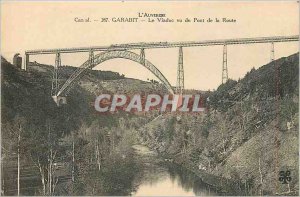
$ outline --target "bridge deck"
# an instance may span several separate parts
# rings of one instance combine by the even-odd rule
[[[286,42],[299,41],[299,35],[295,35],[293,36],[287,36],[267,37],[245,38],[232,39],[212,40],[208,40],[196,42],[158,42],[146,43],[142,42],[138,43],[120,44],[113,45],[107,46],[96,46],[88,47],[68,48],[46,49],[33,50],[29,50],[24,53],[28,55],[45,54],[54,54],[58,52],[61,53],[67,53],[88,52],[92,50],[95,51],[116,51],[125,50],[140,49],[163,48],[186,47],[204,46],[223,45],[233,45],[244,44],[265,43]]]

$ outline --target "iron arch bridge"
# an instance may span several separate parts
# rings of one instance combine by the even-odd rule
[[[119,58],[127,59],[138,63],[145,67],[147,69],[157,77],[163,84],[171,94],[174,94],[174,90],[169,82],[161,72],[149,61],[145,59],[143,55],[139,55],[133,52],[129,51],[109,51],[107,52],[103,52],[93,57],[94,58],[90,57],[90,59],[85,62],[77,69],[74,72],[69,78],[57,92],[56,96],[66,95],[77,81],[80,77],[79,76],[83,74],[85,70],[90,69],[91,69],[104,62],[108,60]]]
[[[295,35],[291,36],[260,37],[252,38],[239,38],[216,40],[210,40],[186,42],[154,42],[146,43],[142,42],[138,43],[120,44],[116,44],[108,46],[82,47],[76,48],[41,49],[25,51],[24,66],[25,71],[29,63],[29,55],[56,54],[52,83],[52,90],[51,94],[55,102],[59,105],[66,102],[66,98],[65,96],[77,82],[87,69],[90,69],[110,59],[121,58],[130,60],[139,63],[155,75],[168,90],[172,94],[182,94],[184,90],[184,80],[183,57],[183,48],[192,47],[214,46],[219,45],[223,46],[223,54],[221,83],[225,83],[228,79],[227,56],[227,45],[233,45],[267,43],[271,44],[271,55],[270,62],[274,61],[274,43],[283,42],[292,42],[299,41],[299,35]],[[152,63],[145,59],[145,49],[154,49],[156,48],[178,48],[179,50],[178,56],[177,77],[177,81],[175,91],[166,78]],[[59,69],[61,65],[61,53],[79,53],[82,52],[89,52],[89,59],[78,68],[74,72],[63,85],[59,84]],[[134,49],[140,50],[140,54],[129,51]],[[94,52],[101,52],[95,56]]]

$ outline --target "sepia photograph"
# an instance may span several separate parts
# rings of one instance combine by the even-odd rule
[[[5,0],[0,2],[1,12],[1,143],[0,196],[299,196],[299,1],[202,1],[198,0],[178,1],[107,1],[11,1]]]

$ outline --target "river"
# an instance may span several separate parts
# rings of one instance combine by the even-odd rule
[[[208,185],[201,181],[201,179],[186,169],[179,166],[168,161],[166,161],[158,157],[156,153],[150,150],[146,147],[141,145],[134,145],[133,147],[135,150],[136,154],[139,159],[143,164],[142,172],[139,172],[136,176],[136,181],[135,185],[137,185],[136,189],[130,195],[137,196],[211,196],[215,196],[219,194],[216,191]]]
[[[142,145],[132,145],[133,151],[132,158],[128,159],[128,156],[120,157],[118,162],[113,162],[105,168],[101,174],[90,173],[86,179],[82,179],[82,181],[89,180],[89,184],[84,185],[80,189],[80,195],[86,195],[125,196],[129,195],[134,196],[212,196],[223,195],[225,194],[218,193],[210,186],[206,184],[198,177],[190,171],[158,156],[156,152],[152,151],[147,147]],[[55,195],[59,195],[68,196],[72,190],[68,190],[69,186],[67,185],[72,185],[70,174],[66,173],[65,175],[60,177],[56,190]],[[21,185],[28,188],[28,190],[21,189],[22,195],[36,195],[36,193],[41,186],[39,177],[29,180],[22,180]],[[96,186],[92,194],[90,190],[92,186],[100,181],[101,180],[100,187]],[[16,190],[14,190],[7,194],[15,195]],[[127,162],[121,162],[127,160]],[[99,191],[96,190],[98,187]]]

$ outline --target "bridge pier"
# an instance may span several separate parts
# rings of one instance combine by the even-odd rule
[[[59,88],[59,81],[58,76],[59,68],[61,65],[61,56],[59,52],[58,53],[57,51],[56,56],[55,62],[53,75],[52,82],[52,87],[51,94],[52,96],[56,96],[58,92]]]
[[[274,42],[271,42],[271,51],[270,62],[273,62],[275,58],[274,46]]]
[[[90,69],[92,69],[94,65],[94,50],[90,50],[89,53],[89,59],[90,65]]]
[[[177,69],[177,82],[176,93],[180,95],[184,94],[183,93],[184,87],[184,77],[183,60],[183,50],[181,46],[179,48],[178,68]]]
[[[223,56],[222,71],[222,84],[227,82],[228,78],[228,74],[227,61],[227,46],[225,43],[223,46]]]

